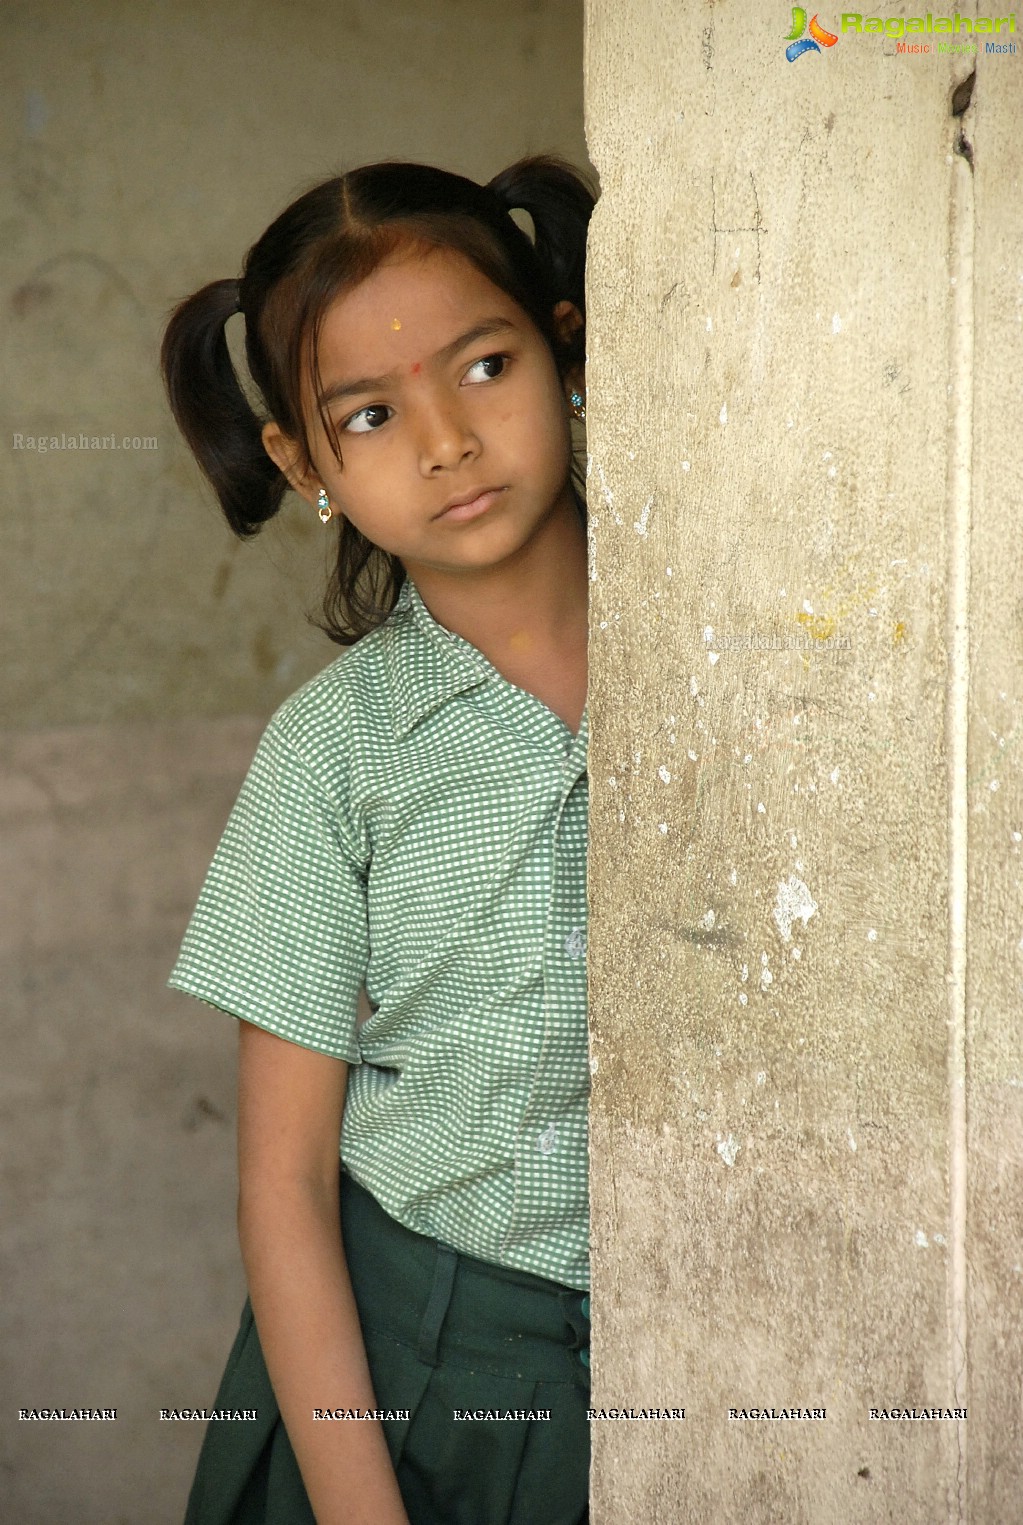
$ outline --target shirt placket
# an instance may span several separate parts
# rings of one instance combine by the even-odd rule
[[[541,955],[541,968],[544,1030],[541,1052],[516,1140],[515,1207],[505,1241],[513,1241],[527,1229],[528,1205],[542,1195],[553,1201],[559,1193],[554,1189],[554,1179],[574,1173],[567,1130],[583,1126],[586,1116],[566,1119],[561,1109],[566,1065],[578,1064],[581,1078],[587,1073],[585,1020],[586,978],[586,878],[576,868],[586,850],[586,780],[579,761],[580,738],[567,738],[560,763],[562,792],[550,831],[551,876]]]

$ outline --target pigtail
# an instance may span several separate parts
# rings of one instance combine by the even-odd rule
[[[538,261],[549,278],[552,303],[567,298],[577,306],[585,321],[585,267],[588,224],[597,196],[581,172],[558,154],[549,153],[522,157],[492,179],[487,185],[509,211],[520,208],[528,213],[534,225],[533,247]],[[582,329],[574,346],[563,358],[568,365],[582,360],[585,347]]]
[[[289,483],[267,453],[261,439],[261,425],[242,390],[229,353],[225,331],[227,319],[240,309],[238,279],[213,281],[183,301],[173,310],[161,342],[160,363],[170,407],[177,425],[217,497],[232,530],[241,538],[252,536],[277,511]]]
[[[531,314],[549,341],[561,375],[586,361],[585,270],[589,221],[598,196],[584,175],[558,154],[550,153],[522,157],[492,179],[487,187],[507,213],[520,208],[528,213],[535,229],[528,259],[536,273],[535,284],[546,288],[541,299],[528,304]],[[585,454],[584,442],[576,443],[570,477],[577,510],[584,526],[588,523]],[[583,320],[565,342],[556,333],[551,316],[553,306],[566,298],[576,306]],[[527,236],[514,224],[525,243]]]

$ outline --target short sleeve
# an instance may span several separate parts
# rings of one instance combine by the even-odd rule
[[[212,1006],[298,1044],[356,1064],[361,1058],[356,1031],[357,1003],[368,960],[366,874],[343,816],[294,745],[271,723],[260,742],[209,869],[168,984]]]

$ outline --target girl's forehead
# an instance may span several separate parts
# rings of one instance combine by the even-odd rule
[[[343,331],[358,332],[361,338],[394,335],[413,329],[425,329],[437,323],[459,322],[469,309],[480,303],[513,319],[519,308],[506,293],[492,283],[468,258],[456,250],[444,247],[420,251],[406,251],[387,257],[354,288],[335,299],[324,316],[324,338],[330,328],[340,335]]]

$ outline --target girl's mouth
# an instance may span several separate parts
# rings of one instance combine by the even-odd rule
[[[498,488],[485,491],[477,497],[468,502],[456,503],[441,512],[438,517],[442,519],[462,521],[475,518],[484,513],[497,498],[504,489]]]

